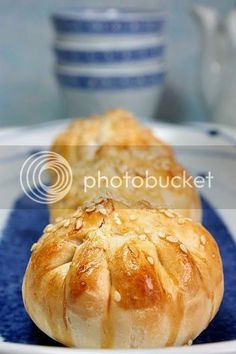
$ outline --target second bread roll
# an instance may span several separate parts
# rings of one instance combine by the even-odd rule
[[[181,165],[177,163],[173,156],[169,156],[163,157],[158,148],[152,146],[140,147],[120,147],[118,146],[108,147],[103,146],[96,153],[96,158],[90,161],[84,161],[78,162],[73,166],[72,171],[73,179],[72,186],[67,195],[61,199],[58,194],[58,201],[50,205],[51,219],[54,220],[59,216],[63,216],[73,211],[94,199],[97,195],[101,195],[119,200],[129,206],[130,208],[145,205],[151,208],[170,208],[174,209],[185,217],[191,218],[197,222],[201,220],[201,203],[193,182],[188,185],[184,186],[184,177],[188,178],[188,174]]]

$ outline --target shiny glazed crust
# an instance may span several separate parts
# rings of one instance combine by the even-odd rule
[[[223,296],[223,277],[221,260],[217,246],[213,238],[201,225],[179,216],[171,210],[131,209],[122,203],[108,199],[99,198],[80,209],[69,217],[59,219],[55,224],[47,226],[42,237],[32,248],[32,255],[27,268],[23,284],[23,297],[25,306],[30,316],[39,328],[51,337],[68,346],[103,348],[145,348],[187,344],[204,330],[217,312]]]
[[[84,160],[93,159],[96,155],[97,150],[99,150],[101,146],[133,146],[159,146],[161,152],[165,155],[172,155],[172,151],[170,147],[159,139],[155,137],[150,130],[141,126],[131,113],[121,109],[115,109],[117,110],[110,111],[101,116],[92,116],[88,119],[83,119],[79,118],[75,120],[61,133],[55,139],[52,146],[52,151],[56,152],[65,157],[72,166],[79,161]],[[91,146],[95,147],[92,151]]]
[[[119,109],[107,113],[102,116],[94,116],[87,120],[79,119],[72,122],[67,129],[60,134],[53,143],[52,150],[60,154],[68,160],[73,168],[73,185],[68,195],[58,202],[50,206],[51,221],[76,209],[103,192],[101,189],[95,188],[84,194],[83,176],[95,176],[99,170],[104,176],[122,176],[127,172],[133,176],[138,176],[145,181],[145,171],[156,178],[160,177],[164,185],[167,179],[173,181],[177,177],[183,180],[184,169],[176,161],[170,147],[154,136],[150,130],[142,127],[129,112]],[[107,190],[112,198],[119,199],[132,207],[138,202],[147,202],[152,207],[164,207],[176,209],[186,217],[190,217],[195,221],[201,221],[201,203],[195,187],[174,188],[170,184],[169,188],[159,188],[147,189],[144,184],[144,188],[129,189],[122,187],[117,189],[111,188]]]
[[[189,217],[198,222],[201,220],[201,206],[199,197],[193,184],[184,186],[177,188],[171,182],[177,178],[181,179],[177,182],[183,185],[184,174],[188,175],[181,165],[177,163],[173,156],[167,156],[163,157],[158,148],[152,146],[143,148],[139,147],[104,147],[97,151],[96,158],[90,161],[85,161],[77,162],[72,169],[73,179],[72,187],[66,196],[55,203],[50,205],[51,220],[53,221],[57,216],[64,216],[86,203],[94,199],[97,195],[102,194],[123,202],[131,207],[137,207],[144,204],[152,208],[164,207],[174,209],[185,217]],[[148,179],[147,175],[155,178],[158,183],[154,188],[148,187]],[[132,178],[137,178],[137,185],[127,184],[124,177],[127,174]],[[101,176],[107,176],[109,183],[102,183],[97,182],[98,171]],[[96,181],[95,185],[88,188],[86,186],[86,178]],[[114,177],[123,183],[118,187],[110,183]],[[150,187],[154,181],[150,180]]]

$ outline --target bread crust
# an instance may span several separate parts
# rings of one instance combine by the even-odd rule
[[[132,114],[122,109],[116,109],[99,116],[95,115],[85,119],[78,118],[71,122],[68,127],[55,138],[52,147],[52,151],[58,153],[64,157],[72,166],[82,160],[90,160],[94,158],[102,146],[121,146],[125,147],[130,146],[158,146],[163,155],[173,155],[172,149],[160,139],[153,135],[150,129],[145,128],[139,124]],[[90,149],[92,145],[95,149]]]
[[[201,206],[200,199],[193,183],[184,187],[184,175],[189,176],[181,165],[177,163],[173,157],[165,157],[155,156],[150,160],[151,150],[145,147],[144,155],[138,156],[138,147],[121,149],[113,148],[109,155],[98,154],[97,158],[91,161],[82,161],[77,163],[72,170],[73,180],[72,185],[66,196],[61,199],[59,194],[59,200],[50,205],[51,221],[55,220],[57,217],[64,216],[86,203],[88,203],[94,199],[99,195],[105,195],[123,202],[131,208],[143,207],[144,204],[150,208],[173,208],[178,212],[185,217],[189,217],[198,222],[201,220]],[[148,176],[157,181],[157,185],[152,187],[153,179],[148,186]],[[179,180],[180,188],[176,188],[172,183],[177,177]],[[130,181],[138,179],[138,184],[133,184],[124,179],[128,174]],[[94,185],[88,188],[87,178],[95,180]],[[114,177],[119,184],[111,183]],[[101,182],[104,177],[108,178],[105,182]],[[98,174],[103,177],[98,179]]]
[[[174,211],[163,209],[131,209],[121,202],[110,199],[99,198],[92,203],[79,209],[73,214],[47,227],[43,235],[32,249],[32,254],[25,275],[23,285],[23,298],[27,312],[39,328],[51,337],[68,346],[84,348],[147,348],[186,344],[204,330],[217,312],[223,296],[223,275],[221,259],[217,245],[213,238],[204,227],[187,219],[180,218]]]
[[[72,167],[73,182],[72,187],[68,194],[62,199],[58,196],[58,202],[50,205],[51,221],[76,209],[100,194],[107,192],[110,197],[121,200],[131,207],[136,206],[138,202],[146,203],[153,208],[159,207],[174,208],[185,217],[189,217],[196,221],[201,221],[201,206],[200,199],[193,183],[189,186],[183,186],[184,174],[188,175],[184,169],[175,159],[171,148],[152,134],[150,130],[142,127],[129,112],[122,110],[113,110],[101,116],[94,116],[86,120],[76,120],[71,123],[68,128],[57,137],[52,147],[53,151],[59,153],[69,161]],[[123,185],[119,188],[105,188],[96,186],[91,190],[84,192],[83,180],[86,175],[96,177],[98,171],[111,179],[114,176],[122,177],[126,174],[143,180],[143,188],[131,188]],[[161,182],[154,188],[146,188],[146,172]],[[172,184],[177,178],[181,188],[176,188]]]

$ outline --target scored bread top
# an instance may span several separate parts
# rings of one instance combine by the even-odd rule
[[[217,311],[223,295],[223,277],[221,260],[216,242],[203,226],[181,216],[172,210],[139,208],[130,210],[124,203],[100,197],[65,218],[60,218],[53,224],[47,226],[42,237],[32,248],[32,255],[24,278],[23,295],[25,306],[33,321],[46,333],[60,342],[70,346],[87,347],[153,347],[184,344],[195,337],[206,327]]]

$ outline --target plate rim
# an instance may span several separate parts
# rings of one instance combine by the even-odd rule
[[[190,346],[169,347],[163,348],[157,348],[121,349],[117,349],[122,352],[129,351],[133,354],[139,353],[158,354],[224,354],[235,354],[236,350],[236,340],[229,341],[215,342],[217,343],[197,344]],[[22,344],[6,342],[2,342],[0,345],[0,353],[5,354],[57,354],[79,354],[85,354],[89,353],[94,354],[102,353],[113,354],[118,351],[115,349],[111,349],[81,348],[76,348],[58,347],[34,345]]]

